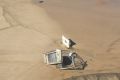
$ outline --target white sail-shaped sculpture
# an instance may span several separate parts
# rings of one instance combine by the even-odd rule
[[[68,48],[70,48],[77,43],[74,42],[70,39],[69,39],[62,35],[62,44],[63,44]]]

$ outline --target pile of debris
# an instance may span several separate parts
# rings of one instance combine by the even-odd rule
[[[44,61],[46,64],[55,65],[56,65],[57,68],[62,69],[84,69],[85,65],[86,67],[86,62],[80,57],[77,55],[77,53],[71,50],[70,49],[74,44],[75,46],[75,44],[72,40],[68,39],[63,36],[62,37],[62,42],[68,49],[69,47],[69,50],[62,50],[58,49],[48,52],[44,54]]]

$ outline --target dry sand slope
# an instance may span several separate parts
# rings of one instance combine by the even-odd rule
[[[37,2],[39,2],[39,0],[0,0],[0,80],[60,80],[73,76],[78,76],[82,74],[86,74],[107,72],[119,72],[120,70],[120,64],[119,66],[120,58],[120,49],[119,51],[120,43],[120,12],[119,7],[120,1],[118,0],[106,0],[102,2],[91,0],[45,0],[45,2],[41,4]],[[67,36],[71,37],[75,42],[76,40],[77,45],[74,49],[86,60],[88,61],[88,65],[85,70],[81,71],[64,71],[58,70],[54,67],[45,65],[43,62],[42,53],[46,51],[60,47],[58,44],[55,44],[60,38],[63,33]]]
[[[119,69],[120,67],[120,63],[119,65],[120,59],[120,36],[120,1],[118,0],[47,0],[42,4],[36,4],[39,6],[44,8],[52,18],[58,21],[62,26],[63,31],[75,41],[78,43],[76,48],[80,55],[87,59],[89,65],[87,66],[86,70],[96,70],[101,71],[108,70]]]
[[[60,35],[61,31],[58,24],[53,20],[48,17],[44,10],[45,9],[40,8],[37,6],[31,3],[30,0],[0,0],[0,44],[0,80],[57,80],[55,79],[59,80],[60,77],[58,76],[59,74],[59,72],[53,68],[50,67],[50,68],[43,64],[43,62],[42,53],[50,49],[51,49],[55,48],[54,44],[57,39],[58,41],[58,36]],[[54,74],[54,73],[58,73],[58,74]]]

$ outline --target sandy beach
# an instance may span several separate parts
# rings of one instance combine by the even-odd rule
[[[120,64],[119,66],[120,58],[120,4],[120,0],[43,0],[42,4],[39,0],[0,0],[0,80],[62,80],[73,76],[77,76],[89,74],[102,73],[120,73]],[[85,70],[62,70],[56,69],[56,67],[44,64],[43,57],[43,53],[57,48],[64,49],[60,44],[61,36],[64,35],[70,38],[78,44],[74,48],[81,57],[86,60],[88,65],[86,66]]]

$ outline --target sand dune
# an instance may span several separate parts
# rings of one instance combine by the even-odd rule
[[[120,71],[120,64],[119,66],[120,58],[120,49],[119,51],[120,43],[120,14],[119,6],[120,8],[120,1],[118,0],[62,0],[46,0],[42,3],[39,3],[39,0],[0,0],[0,79],[3,80],[58,80],[62,80],[74,76],[78,76],[88,74],[108,72],[108,73],[112,72],[119,73]],[[74,40],[78,44],[74,48],[78,53],[80,55],[88,62],[88,66],[84,70],[80,71],[69,71],[71,70],[63,71],[59,70],[52,66],[44,65],[43,60],[42,53],[57,48],[63,48],[59,45],[60,39],[62,34]]]
[[[89,55],[91,55],[89,59],[87,58],[89,65],[87,66],[91,66],[87,69],[90,70],[92,69],[96,70],[101,68],[102,69],[111,69],[116,67],[120,68],[119,64],[118,66],[119,58],[118,56],[120,51],[119,51],[118,47],[120,44],[119,45],[120,27],[120,15],[119,17],[120,12],[119,7],[120,1],[118,0],[101,0],[106,2],[104,3],[106,4],[99,4],[95,1],[101,1],[99,0],[91,0],[93,1],[87,0],[83,0],[85,1],[79,0],[74,1],[72,0],[67,1],[69,0],[62,1],[64,0],[56,1],[54,0],[50,1],[48,0],[48,3],[46,0],[45,4],[39,4],[39,6],[45,8],[49,15],[53,17],[52,18],[58,21],[62,26],[62,28],[64,32],[78,43],[76,48],[79,49],[81,55],[83,54],[85,58]],[[113,60],[113,62],[110,61]],[[104,59],[104,64],[103,62]]]
[[[42,54],[47,51],[55,48],[56,47],[54,44],[57,39],[58,41],[58,35],[60,35],[60,31],[61,31],[58,26],[59,26],[55,21],[49,18],[45,12],[44,9],[37,7],[39,6],[34,5],[28,1],[15,0],[11,1],[7,0],[1,0],[0,17],[0,45],[1,43],[0,50],[0,79],[3,80],[26,80],[34,80],[32,79],[38,80],[43,79],[41,80],[46,80],[50,79],[55,80],[57,79],[53,76],[55,75],[54,73],[58,73],[58,75],[56,74],[56,76],[58,80],[60,79],[61,80],[61,77],[58,76],[61,73],[55,70],[54,71],[54,66],[52,69],[43,64],[43,59]],[[48,74],[50,75],[45,75]]]

